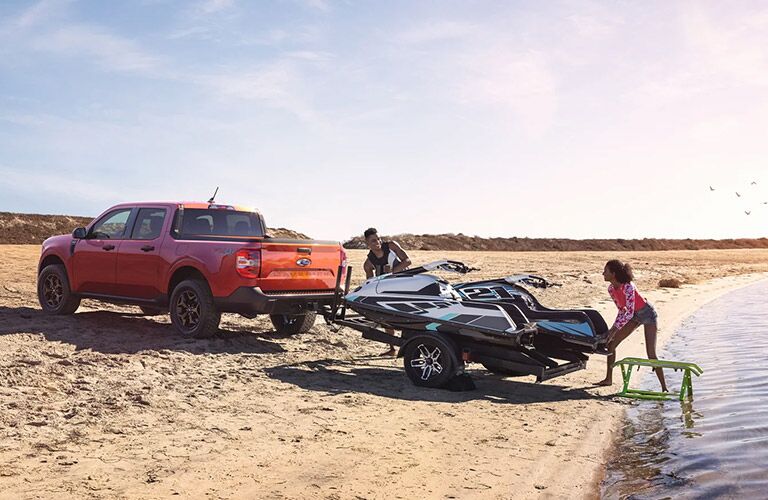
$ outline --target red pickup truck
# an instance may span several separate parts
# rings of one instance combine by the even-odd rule
[[[108,302],[139,305],[145,314],[154,315],[169,311],[173,324],[182,335],[190,337],[207,337],[217,332],[222,312],[234,312],[250,318],[260,314],[269,314],[277,333],[290,334],[308,331],[314,323],[317,311],[332,301],[339,268],[346,269],[346,255],[339,242],[279,239],[268,236],[263,216],[254,210],[236,206],[194,202],[142,202],[121,204],[108,209],[85,228],[76,228],[71,235],[54,236],[44,241],[38,271],[38,298],[43,311],[53,314],[73,314],[79,306],[81,298],[92,298]]]

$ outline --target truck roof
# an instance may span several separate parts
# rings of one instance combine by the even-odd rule
[[[114,205],[112,208],[123,207],[163,206],[169,206],[181,208],[198,209],[220,209],[259,213],[257,209],[253,207],[242,205],[236,205],[220,203],[216,203],[210,204],[206,202],[192,201],[147,201],[125,202]]]

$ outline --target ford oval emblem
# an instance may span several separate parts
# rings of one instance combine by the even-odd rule
[[[296,264],[299,266],[305,267],[311,264],[311,260],[307,258],[301,258],[296,261]]]

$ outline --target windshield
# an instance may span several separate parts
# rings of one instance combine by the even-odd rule
[[[263,237],[265,232],[260,216],[254,212],[244,212],[220,209],[185,209],[179,211],[179,216],[176,221],[175,230],[178,238],[185,239],[215,239],[219,237],[236,238],[242,238]]]

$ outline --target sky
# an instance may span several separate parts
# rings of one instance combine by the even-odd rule
[[[597,238],[720,238],[768,236],[768,148],[768,2],[588,1],[375,1],[287,0],[266,2],[236,0],[103,2],[99,0],[0,1],[0,211],[95,216],[113,204],[136,200],[207,200],[218,185],[217,201],[258,207],[271,227],[288,227],[321,239],[346,239],[373,225],[383,234],[460,233],[479,236]]]

